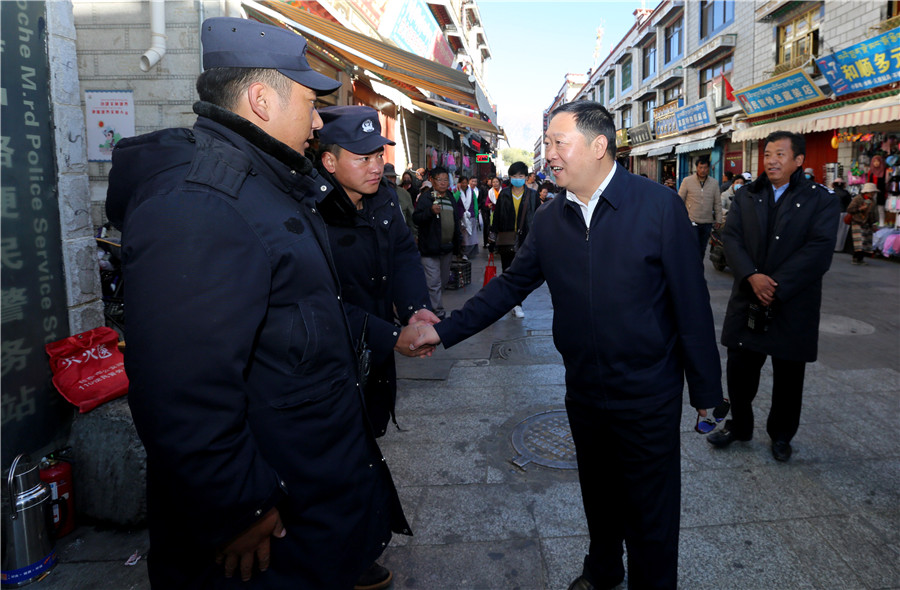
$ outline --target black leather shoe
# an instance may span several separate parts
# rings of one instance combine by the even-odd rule
[[[389,587],[392,581],[392,573],[386,568],[375,562],[362,574],[354,586],[354,590],[383,590]]]
[[[792,448],[789,442],[785,441],[773,441],[772,446],[772,454],[776,461],[785,462],[789,460],[792,454]]]
[[[583,576],[579,576],[569,585],[568,590],[596,590],[594,586]]]
[[[718,448],[722,448],[726,447],[735,441],[746,441],[750,439],[739,438],[735,436],[733,432],[726,427],[720,430],[715,431],[709,434],[706,438],[707,442]]]

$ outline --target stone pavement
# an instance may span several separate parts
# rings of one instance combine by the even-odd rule
[[[819,361],[807,367],[803,414],[791,461],[784,464],[773,461],[763,423],[770,399],[771,365],[766,365],[757,403],[759,422],[754,441],[714,450],[693,429],[695,412],[685,403],[682,421],[682,505],[679,588],[787,588],[864,589],[900,587],[900,373],[897,360],[900,347],[900,318],[896,303],[900,288],[900,265],[881,259],[862,267],[851,265],[847,254],[837,254],[825,280]],[[416,536],[395,538],[381,560],[395,572],[395,589],[563,589],[578,573],[588,540],[576,470],[539,466],[538,461],[571,459],[564,429],[554,419],[536,424],[513,444],[510,440],[517,425],[536,414],[564,408],[564,371],[551,339],[552,312],[548,290],[543,286],[526,300],[524,321],[508,315],[472,339],[427,359],[401,359],[397,416],[402,430],[390,429],[380,441]],[[134,551],[147,555],[147,531],[114,531],[85,526],[60,542],[61,564],[35,589],[147,589],[145,560],[130,568],[122,565]],[[716,323],[720,330],[731,283],[731,273],[714,271],[707,261],[706,271]],[[474,286],[445,293],[445,307],[455,310],[478,290],[486,256],[481,253],[473,263]]]

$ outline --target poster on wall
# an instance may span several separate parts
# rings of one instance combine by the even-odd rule
[[[121,138],[135,136],[134,99],[132,90],[85,90],[85,100],[88,160],[98,162],[110,162],[113,148]]]

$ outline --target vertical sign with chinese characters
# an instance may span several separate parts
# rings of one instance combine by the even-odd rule
[[[0,116],[0,183],[2,187],[0,294],[0,330],[2,334],[2,409],[2,465],[7,466],[18,452],[33,452],[54,442],[66,427],[73,410],[54,389],[44,344],[69,336],[62,256],[52,119],[48,92],[50,75],[47,51],[46,6],[42,1],[0,2],[0,34],[4,42],[0,67],[0,97],[3,101]]]
[[[123,137],[130,137],[135,135],[135,124],[133,90],[85,90],[86,125],[87,131],[88,159],[92,161],[98,161],[109,162],[116,143]]]

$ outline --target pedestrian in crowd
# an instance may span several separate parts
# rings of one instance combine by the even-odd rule
[[[676,182],[674,178],[670,176],[667,176],[664,180],[663,182],[664,186],[665,186],[672,189],[673,191],[676,190]]]
[[[114,152],[107,199],[107,215],[122,232],[124,272],[127,281],[129,406],[147,455],[147,486],[151,555],[147,568],[153,588],[350,588],[381,553],[394,532],[410,534],[394,485],[365,416],[354,339],[365,317],[343,306],[323,220],[317,212],[317,200],[331,189],[303,154],[312,132],[323,124],[314,106],[317,96],[334,92],[341,84],[314,71],[306,60],[306,40],[292,31],[239,18],[210,18],[201,23],[204,72],[198,78],[197,120],[192,129],[167,129],[122,140]],[[399,335],[398,349],[409,355],[410,326]]]
[[[699,249],[700,258],[703,259],[710,236],[713,223],[719,223],[723,221],[719,184],[714,177],[709,176],[710,168],[710,160],[706,157],[700,157],[696,163],[695,174],[688,176],[683,180],[678,193],[685,202],[691,222],[695,228]]]
[[[741,176],[744,178],[745,184],[749,183],[753,181],[753,178],[751,173],[747,171],[741,173]]]
[[[878,226],[883,228],[886,224],[885,212],[887,183],[888,177],[888,169],[885,163],[885,159],[882,154],[878,153],[871,157],[868,171],[865,176],[866,181],[874,184],[878,190],[876,196],[876,200],[878,216]]]
[[[467,183],[460,186],[460,190],[454,195],[456,200],[456,212],[460,219],[461,243],[461,253],[464,260],[477,256],[481,229],[479,221],[479,203],[481,191],[478,186],[478,178],[474,176],[468,179]]]
[[[393,166],[388,170],[384,162],[384,146],[395,143],[382,136],[376,109],[366,106],[333,106],[319,110],[324,126],[319,130],[320,154],[316,165],[320,174],[333,188],[319,203],[319,211],[328,226],[328,239],[341,287],[341,297],[345,306],[355,306],[366,318],[362,332],[353,335],[357,342],[357,349],[370,351],[369,366],[360,370],[365,376],[362,386],[368,418],[376,437],[383,436],[391,418],[395,424],[396,378],[394,351],[400,337],[400,327],[394,324],[395,310],[402,325],[414,318],[434,323],[438,318],[428,310],[429,302],[424,276],[416,247],[406,225],[396,196],[384,173],[388,172],[396,179]],[[373,561],[356,582],[357,589],[381,590],[389,586],[393,577],[387,568]]]
[[[527,175],[525,186],[537,192],[539,188],[539,185],[537,181],[535,173],[532,172]]]
[[[442,299],[442,290],[449,278],[451,257],[459,252],[461,244],[460,219],[456,209],[455,202],[449,190],[449,174],[445,168],[439,166],[432,169],[430,173],[430,180],[433,185],[423,190],[418,199],[413,217],[418,229],[418,246],[424,270],[432,308],[437,317],[443,319],[445,312]]]
[[[799,427],[805,364],[816,361],[822,280],[831,263],[837,231],[839,203],[827,189],[804,177],[805,141],[803,135],[778,130],[766,137],[764,156],[765,172],[736,195],[728,215],[723,236],[727,259],[735,278],[724,321],[721,342],[727,349],[727,384],[732,417],[723,428],[708,435],[707,441],[717,447],[726,447],[734,441],[750,441],[753,435],[754,421],[752,403],[757,393],[761,369],[767,357],[771,355],[773,370],[772,401],[765,430],[771,439],[773,458],[786,462],[792,454],[791,441]]]
[[[815,178],[814,169],[808,167],[804,169],[803,173],[803,177],[807,180],[814,182],[816,182]]]
[[[724,193],[732,184],[735,177],[734,173],[726,169],[723,174],[724,179],[720,186],[720,193]]]
[[[851,216],[851,231],[853,243],[853,252],[852,263],[858,265],[864,265],[868,263],[863,259],[873,252],[873,233],[878,221],[877,202],[878,189],[874,183],[865,183],[858,195],[854,197],[846,210]]]
[[[509,169],[511,187],[502,189],[498,198],[497,205],[494,211],[491,232],[493,243],[500,257],[503,273],[509,268],[515,257],[515,252],[525,240],[533,214],[537,206],[537,193],[524,185],[529,170],[523,162],[514,162]],[[513,308],[513,314],[520,319],[525,318],[521,299]]]
[[[541,184],[538,195],[540,204],[542,204],[549,200],[553,198],[552,192],[553,187],[552,183],[546,182]]]
[[[723,221],[725,215],[730,207],[736,191],[744,185],[745,181],[744,176],[735,176],[730,185],[721,195],[721,202],[723,213]]]
[[[406,170],[401,177],[400,187],[407,191],[412,197],[417,197],[419,190],[419,184],[414,171]]]
[[[409,229],[414,242],[416,241],[416,233],[417,229],[411,215],[414,211],[414,201],[410,194],[404,187],[396,185],[397,176],[395,166],[390,163],[384,163],[384,178],[390,187],[396,192],[398,200],[399,208],[405,223]]]
[[[509,269],[490,282],[450,318],[432,326],[422,324],[423,337],[420,341],[449,347],[487,327],[546,280],[552,296],[554,341],[566,366],[566,405],[575,447],[590,543],[582,574],[569,586],[570,590],[612,588],[624,580],[623,543],[627,546],[629,587],[676,589],[680,508],[680,439],[683,383],[687,379],[691,405],[702,415],[722,402],[721,370],[709,297],[688,216],[676,193],[627,171],[615,161],[615,123],[606,109],[594,101],[572,101],[551,112],[546,136],[546,159],[564,193],[536,211],[533,226]]]
[[[846,189],[844,179],[841,177],[836,177],[832,184],[832,189],[835,195],[840,201],[842,211],[846,211],[853,197]]]
[[[493,214],[501,191],[501,180],[497,177],[491,177],[489,180],[489,186],[484,193],[484,200],[481,209],[483,228],[483,247],[488,249],[490,240],[489,240]]]

